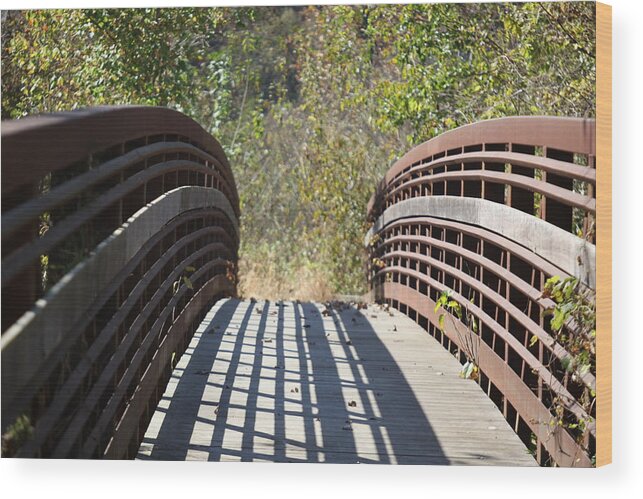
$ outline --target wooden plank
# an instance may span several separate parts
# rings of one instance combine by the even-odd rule
[[[597,293],[596,297],[597,317],[596,355],[597,359],[596,418],[597,422],[596,465],[600,466],[611,463],[612,459],[612,298],[612,237],[611,233],[612,215],[612,76],[611,66],[612,38],[611,6],[597,2],[596,8],[597,104],[597,165],[597,187],[596,191],[597,203],[597,230],[596,245]]]
[[[459,378],[460,364],[417,324],[395,310],[387,311],[372,305],[366,310],[334,308],[329,315],[323,315],[323,304],[244,302],[232,299],[218,302],[206,317],[177,366],[148,427],[139,451],[138,459],[240,461],[494,465],[537,465],[494,404],[475,382]]]

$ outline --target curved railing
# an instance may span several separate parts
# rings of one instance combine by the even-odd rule
[[[373,224],[366,238],[369,255],[368,283],[374,300],[388,303],[410,316],[464,362],[463,350],[474,347],[480,372],[479,383],[527,445],[534,445],[539,463],[552,462],[564,466],[590,466],[595,447],[594,406],[588,412],[579,401],[585,392],[595,390],[595,373],[589,372],[573,381],[562,366],[569,352],[553,340],[549,321],[542,312],[554,303],[543,295],[545,281],[551,276],[575,276],[588,287],[595,288],[594,218],[595,214],[595,125],[593,120],[540,117],[513,117],[480,122],[447,132],[411,150],[390,168],[368,204],[368,219]],[[474,332],[458,320],[441,322],[435,304],[445,289],[480,324]],[[562,400],[567,425],[551,427],[553,399]],[[584,431],[575,422],[587,423]]]
[[[174,361],[181,355],[204,315],[217,299],[236,294],[239,202],[233,175],[220,144],[194,121],[175,110],[145,107],[108,107],[2,122],[2,432],[14,436],[11,453],[21,457],[134,457],[148,423],[170,377]],[[15,435],[18,421],[23,428],[20,440]]]

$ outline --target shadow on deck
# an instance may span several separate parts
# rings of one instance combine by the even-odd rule
[[[453,408],[442,408],[444,399],[455,397],[450,406],[460,404],[460,413],[478,409],[465,392],[476,389],[481,399],[491,404],[475,383],[457,378],[458,363],[436,344],[440,359],[431,359],[422,345],[435,341],[409,320],[397,313],[391,317],[387,312],[359,311],[350,307],[324,314],[322,305],[293,303],[243,302],[231,299],[217,304],[207,316],[178,364],[147,431],[139,452],[139,459],[179,460],[428,464],[489,464],[535,464],[494,406],[493,427],[487,421],[488,404],[480,410],[481,426],[469,428],[474,434],[471,442],[458,421],[451,421]],[[465,439],[451,443],[452,460],[444,450],[427,414],[439,414],[439,423],[450,439]],[[491,452],[480,448],[477,432],[490,434]],[[502,435],[510,440],[507,450],[492,429],[504,423],[506,430]]]

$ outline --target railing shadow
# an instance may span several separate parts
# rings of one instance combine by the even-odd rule
[[[348,347],[348,342],[355,349],[355,355],[349,364],[360,397],[357,407],[362,408],[363,423],[370,427],[377,450],[378,462],[387,462],[387,456],[391,456],[396,464],[418,464],[447,465],[449,461],[444,453],[432,427],[411,386],[402,372],[396,360],[375,332],[368,321],[359,318],[357,327],[352,321],[355,317],[355,307],[331,311],[335,324],[339,326],[340,341],[343,345],[348,358],[352,357]]]
[[[169,401],[169,408],[164,410],[163,421],[155,438],[146,436],[142,445],[154,445],[149,457],[139,455],[144,459],[177,460],[192,459],[288,462],[449,464],[424,412],[394,358],[365,318],[356,326],[352,320],[356,309],[334,311],[326,318],[315,304],[249,303],[244,313],[236,299],[223,304],[207,326],[208,331],[217,324],[216,341],[198,341]],[[223,330],[232,317],[242,315],[237,334],[225,335]]]
[[[182,460],[186,458],[189,444],[194,428],[195,423],[199,418],[199,411],[203,403],[202,395],[206,387],[208,378],[206,371],[202,366],[211,366],[215,356],[221,347],[222,341],[226,338],[225,327],[231,321],[239,304],[238,300],[227,300],[221,306],[206,328],[200,327],[201,334],[213,334],[213,340],[209,342],[199,341],[196,348],[188,347],[184,354],[191,357],[182,373],[171,397],[168,409],[161,409],[162,402],[169,399],[164,395],[156,411],[164,412],[164,418],[154,443],[163,441],[163,445],[155,445],[149,458],[157,460]],[[242,321],[242,327],[247,322],[253,307],[249,307]],[[170,384],[176,379],[178,369],[174,370]],[[144,437],[143,445],[149,442]]]

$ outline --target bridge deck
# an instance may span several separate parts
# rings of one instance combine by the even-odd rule
[[[286,302],[282,304],[233,300],[219,301],[208,314],[175,369],[165,393],[151,421],[139,451],[139,459],[182,460],[426,464],[481,464],[533,466],[537,465],[495,406],[475,382],[458,378],[460,364],[420,327],[397,311],[388,312],[372,305],[366,310],[333,308],[327,316],[321,304]]]

